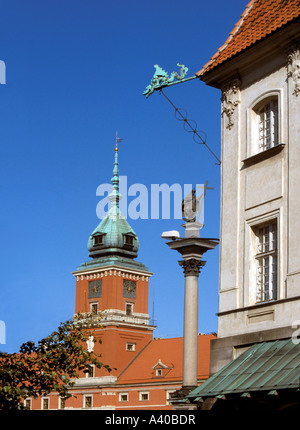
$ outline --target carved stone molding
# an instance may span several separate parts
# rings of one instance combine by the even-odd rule
[[[295,41],[290,46],[287,53],[287,77],[292,79],[294,83],[294,90],[292,94],[296,96],[297,97],[300,93],[300,43],[299,41]]]
[[[183,267],[185,277],[188,276],[197,276],[198,278],[201,269],[205,264],[207,262],[193,258],[191,259],[179,261],[179,265]]]
[[[236,108],[240,102],[239,97],[240,99],[240,81],[237,77],[227,84],[222,88],[222,95],[221,99],[222,103],[222,116],[225,114],[228,120],[226,128],[231,129],[234,124],[233,119],[233,114]]]

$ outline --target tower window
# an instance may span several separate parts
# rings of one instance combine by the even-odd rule
[[[97,314],[98,312],[98,303],[91,303],[90,306],[90,310],[92,314]]]
[[[86,369],[86,376],[87,378],[91,378],[94,377],[94,365],[88,365]]]
[[[126,313],[126,315],[132,315],[133,313],[133,303],[126,303],[126,309],[125,307]]]
[[[126,351],[135,351],[135,344],[133,343],[126,343]]]
[[[133,245],[133,237],[129,236],[125,236],[125,243],[128,245]]]
[[[124,237],[124,244],[129,246],[132,247],[134,243],[134,237],[133,235],[125,234]]]
[[[94,236],[94,245],[101,245],[105,242],[103,240],[103,236],[102,234],[98,234]]]
[[[256,300],[259,302],[275,299],[277,298],[277,259],[278,255],[277,248],[277,223],[272,223],[256,228],[256,255],[255,255],[257,267],[256,274],[257,272],[257,291]]]

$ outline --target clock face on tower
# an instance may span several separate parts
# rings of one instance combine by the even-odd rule
[[[123,282],[123,297],[130,298],[136,298],[136,283],[135,281],[127,280],[124,279]]]
[[[88,286],[88,298],[97,298],[102,296],[102,281],[101,279],[99,280],[89,281]]]

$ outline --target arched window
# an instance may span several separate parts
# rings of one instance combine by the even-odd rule
[[[247,150],[248,158],[254,155],[265,151],[277,146],[281,143],[281,133],[280,120],[281,114],[280,91],[274,91],[263,94],[258,98],[249,106],[248,113],[249,121],[247,125],[247,140],[248,138]]]
[[[271,98],[264,101],[256,111],[257,117],[258,139],[258,146],[259,152],[269,149],[279,144],[278,137],[278,103],[277,98]]]

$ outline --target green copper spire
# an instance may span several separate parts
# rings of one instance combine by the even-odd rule
[[[119,193],[119,179],[118,156],[118,137],[115,149],[115,156],[113,172],[113,177],[111,178],[112,190],[108,197],[111,203],[110,209],[107,215],[103,218],[101,222],[91,235],[88,242],[89,256],[93,258],[112,256],[120,256],[132,259],[136,257],[139,246],[139,241],[137,236],[127,221],[122,215],[120,211],[119,204],[121,197]]]
[[[115,151],[115,159],[114,163],[113,176],[111,179],[112,187],[112,191],[108,197],[111,202],[111,216],[115,217],[119,217],[120,214],[119,207],[120,194],[119,193],[119,179],[118,158],[118,147],[116,142]]]

